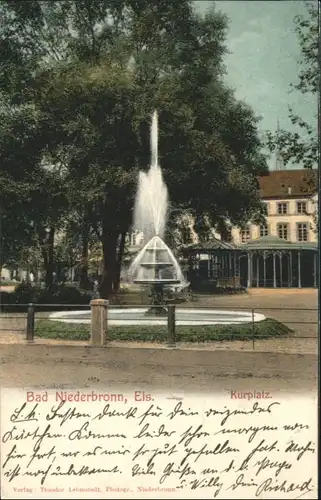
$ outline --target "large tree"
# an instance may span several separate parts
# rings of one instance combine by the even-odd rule
[[[52,196],[60,192],[59,183],[62,178],[70,209],[84,215],[84,227],[93,229],[102,241],[104,267],[101,295],[108,298],[117,288],[120,266],[125,244],[125,235],[132,222],[132,212],[138,169],[149,165],[149,129],[151,112],[157,107],[160,118],[160,158],[172,203],[176,207],[193,210],[198,220],[206,216],[215,225],[228,221],[237,225],[249,220],[258,221],[265,215],[258,195],[257,176],[267,170],[258,136],[256,119],[251,109],[236,100],[232,91],[223,84],[226,20],[220,13],[212,12],[203,17],[196,16],[190,1],[130,1],[94,0],[49,2],[35,1],[2,2],[3,15],[8,22],[1,33],[1,44],[6,50],[3,64],[5,70],[1,85],[13,105],[20,106],[27,102],[37,111],[36,134],[31,130],[29,134],[31,143],[35,138],[42,158],[34,157],[34,172],[39,172],[40,159],[50,159],[55,175],[51,180]],[[51,227],[59,226],[60,220],[52,221]]]
[[[28,106],[17,108],[8,105],[8,101],[1,95],[0,108],[0,190],[1,194],[0,203],[0,215],[1,219],[0,232],[0,271],[3,265],[9,265],[18,261],[23,248],[33,243],[33,228],[27,208],[29,200],[33,197],[31,184],[29,180],[33,175],[34,163],[38,161],[39,150],[34,147],[31,153],[26,131],[34,131],[35,121],[34,110]],[[21,209],[25,205],[25,210]]]
[[[64,227],[64,216],[67,206],[66,190],[64,180],[59,171],[46,162],[46,145],[43,141],[43,136],[39,113],[33,104],[10,105],[4,98],[0,110],[0,158],[1,168],[0,172],[2,229],[1,234],[1,265],[8,265],[17,259],[22,250],[31,245],[38,246],[43,257],[45,273],[46,286],[51,286],[54,267],[54,239],[56,231]]]

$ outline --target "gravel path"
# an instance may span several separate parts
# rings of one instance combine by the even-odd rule
[[[250,310],[254,308],[256,312],[262,313],[267,317],[273,318],[287,325],[294,330],[294,336],[298,338],[318,338],[318,289],[279,289],[275,290],[271,289],[252,289],[248,293],[228,296],[224,295],[217,296],[213,295],[205,295],[196,297],[195,301],[188,302],[183,306],[190,307],[197,306],[233,309],[242,308]]]
[[[119,347],[93,348],[82,346],[41,345],[5,344],[0,346],[0,387],[36,387],[60,388],[103,386],[107,387],[119,385],[132,386],[142,390],[146,387],[152,387],[157,389],[201,391],[224,390],[268,390],[280,392],[308,392],[316,390],[317,370],[317,357],[313,355],[292,354],[214,350],[188,350],[136,348]]]

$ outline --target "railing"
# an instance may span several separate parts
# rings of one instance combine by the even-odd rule
[[[9,338],[10,334],[25,336],[27,343],[34,343],[37,321],[43,319],[48,319],[51,313],[60,310],[73,310],[71,311],[87,310],[90,314],[90,305],[78,304],[35,304],[31,303],[27,304],[17,304],[3,303],[2,301],[0,312],[0,343],[2,338]]]
[[[257,307],[253,308],[245,307],[225,307],[221,305],[212,306],[200,306],[186,307],[192,311],[202,310],[239,311],[245,311],[251,313],[247,325],[251,324],[252,334],[248,333],[246,340],[251,340],[253,349],[255,349],[255,342],[266,337],[262,336],[258,330],[259,322],[255,322],[255,313],[263,313],[267,319],[277,320],[292,329],[295,325],[294,334],[289,338],[304,339],[317,339],[317,324],[318,326],[317,315],[318,309],[312,308],[270,307]],[[90,311],[90,305],[78,305],[66,304],[62,305],[52,304],[1,304],[2,308],[7,311],[0,313],[0,335],[7,332],[25,335],[25,340],[29,343],[34,343],[35,339],[37,321],[43,319],[48,319],[50,311],[65,310],[77,310]],[[177,335],[177,328],[184,328],[177,324],[177,320],[176,316],[177,308],[181,310],[187,309],[184,305],[166,304],[167,316],[159,316],[163,321],[166,331],[162,340],[166,342],[168,347],[175,347],[179,341],[180,335]],[[117,305],[106,306],[107,301],[101,301],[107,309],[109,307],[114,310],[143,309],[149,308],[147,305],[133,304],[129,306]],[[309,325],[315,330],[315,334],[306,335],[299,327],[305,327]],[[131,327],[134,317],[127,316],[120,319],[125,323],[129,324],[125,326]],[[16,309],[21,309],[21,313],[15,311],[11,314],[9,310],[12,307]],[[81,327],[68,324],[70,329],[73,328],[74,332]],[[93,329],[92,321],[87,319],[89,339],[89,325]],[[149,326],[150,317],[145,316],[146,326]],[[51,321],[52,327],[59,322]],[[217,325],[208,325],[204,324],[199,326],[204,326],[208,327]],[[107,320],[105,327],[108,335]],[[224,333],[222,336],[219,340],[224,340]],[[239,324],[240,327],[244,326],[244,322]],[[271,310],[271,315],[265,314]],[[141,317],[140,322],[145,321]],[[85,326],[82,325],[82,333]],[[231,324],[227,324],[226,327],[231,326]],[[273,340],[272,335],[269,339]],[[232,325],[237,328],[235,324]]]

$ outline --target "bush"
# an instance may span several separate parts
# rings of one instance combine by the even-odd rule
[[[0,307],[2,303],[3,304],[11,304],[12,302],[12,297],[13,293],[8,292],[4,291],[0,291]]]
[[[22,303],[26,305],[30,303],[47,305],[46,304],[60,305],[68,304],[73,305],[72,309],[75,309],[74,305],[88,305],[92,297],[90,293],[77,288],[73,286],[59,285],[54,284],[50,289],[43,289],[30,283],[20,283],[13,293],[1,292],[0,299],[1,309],[2,310],[12,311],[16,310],[22,312],[26,309],[20,306]],[[42,307],[42,310],[51,310],[52,308]],[[66,310],[69,309],[65,307],[62,309]],[[55,310],[60,309],[57,306]],[[5,307],[7,303],[9,306]]]
[[[15,290],[12,294],[11,303],[16,304],[24,304],[33,303],[37,302],[37,298],[39,294],[39,289],[31,284],[32,283],[24,282],[17,286]]]
[[[2,286],[15,286],[19,283],[17,281],[1,279],[0,284]]]
[[[49,289],[42,290],[38,297],[37,303],[42,304],[71,304],[82,305],[89,304],[91,299],[92,295],[87,291],[82,290],[73,286],[59,285],[54,285]]]

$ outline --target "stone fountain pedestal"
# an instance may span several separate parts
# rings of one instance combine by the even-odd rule
[[[167,316],[168,313],[164,297],[164,290],[172,285],[182,284],[183,280],[183,276],[176,260],[174,256],[163,240],[158,236],[154,236],[141,251],[134,264],[133,282],[143,287],[149,287],[150,291],[150,306],[146,313],[149,316]]]
[[[151,307],[146,311],[145,315],[150,316],[148,315],[159,316],[167,316],[168,312],[166,306],[165,308],[164,291],[164,285],[159,283],[155,283],[151,288]]]
[[[164,296],[164,287],[174,284],[179,284],[181,280],[167,279],[169,280],[163,279],[154,280],[135,280],[134,283],[139,284],[145,286],[149,285],[151,292],[150,294],[151,300],[149,309],[146,311],[145,315],[150,316],[167,316],[168,312],[166,306]]]
[[[136,279],[133,283],[138,284],[145,286],[149,285],[151,290],[150,294],[151,300],[150,308],[144,313],[149,316],[151,315],[158,316],[167,316],[168,312],[165,306],[164,293],[164,288],[171,285],[180,283],[180,280],[172,278],[173,279],[161,279],[161,270],[173,267],[172,263],[164,262],[143,262],[139,265],[142,267],[153,271],[155,278],[145,279]]]

